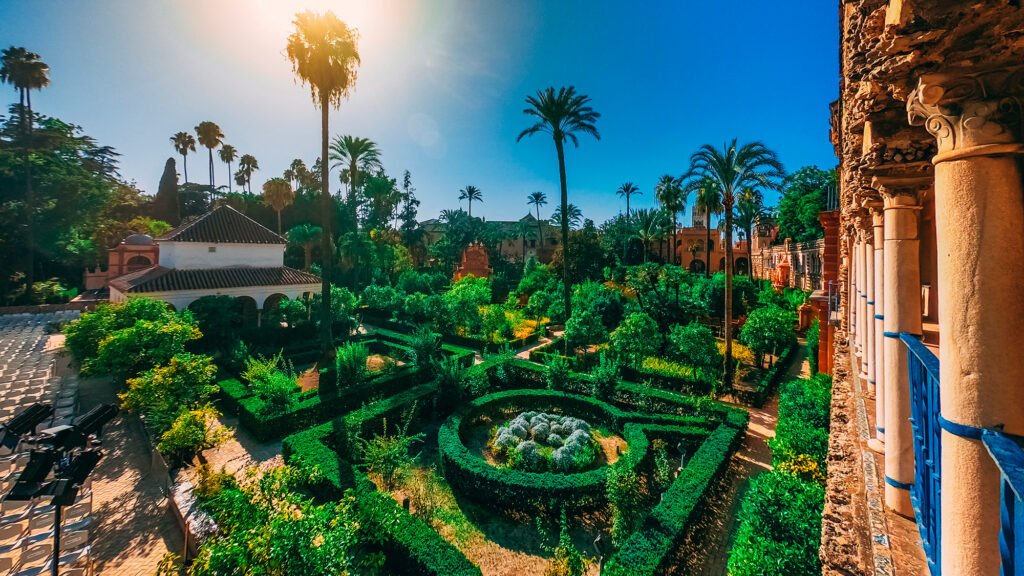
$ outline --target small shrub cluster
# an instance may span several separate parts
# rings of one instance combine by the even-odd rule
[[[499,427],[492,433],[490,443],[496,456],[506,458],[509,467],[534,472],[575,472],[590,466],[596,459],[598,447],[587,422],[577,418],[541,412],[531,411],[522,413],[509,422]]]

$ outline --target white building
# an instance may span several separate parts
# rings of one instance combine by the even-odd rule
[[[281,300],[298,298],[320,292],[321,282],[319,277],[283,265],[285,241],[281,236],[227,205],[222,205],[196,219],[186,222],[151,242],[155,244],[156,264],[109,279],[109,300],[115,302],[137,295],[163,300],[179,311],[204,296],[231,296],[241,300],[244,317],[259,319],[263,310],[276,307]]]

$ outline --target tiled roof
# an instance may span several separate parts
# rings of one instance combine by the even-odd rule
[[[195,219],[184,222],[157,239],[162,241],[210,243],[286,244],[285,240],[279,235],[226,204],[222,204],[213,210]]]
[[[110,285],[122,293],[143,293],[188,290],[209,290],[244,287],[319,284],[322,279],[311,274],[283,266],[264,268],[234,267],[203,269],[175,269],[156,266],[121,276],[111,281]]]

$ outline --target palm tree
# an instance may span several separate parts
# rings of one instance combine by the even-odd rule
[[[569,276],[568,250],[569,216],[564,153],[564,144],[567,138],[578,148],[577,132],[590,135],[599,140],[600,136],[595,124],[600,115],[589,106],[590,98],[582,94],[577,94],[574,85],[557,90],[553,87],[537,92],[536,96],[528,96],[526,100],[528,107],[524,110],[524,114],[537,118],[537,122],[520,133],[517,138],[517,142],[526,136],[541,133],[549,133],[554,141],[558,158],[561,196],[561,227],[563,251],[563,276],[565,309],[567,316],[571,316],[571,280]]]
[[[320,318],[321,351],[325,359],[329,359],[333,352],[331,296],[332,238],[331,216],[333,208],[329,190],[329,166],[328,162],[329,132],[329,107],[338,108],[342,100],[347,98],[355,84],[360,59],[357,44],[358,32],[350,28],[330,11],[320,15],[310,10],[296,15],[294,33],[289,36],[286,52],[296,74],[304,85],[309,84],[314,105],[321,110],[321,175],[321,212],[323,233],[321,238],[322,260],[322,286]]]
[[[264,204],[274,209],[277,212],[278,234],[281,234],[281,211],[288,206],[294,201],[294,193],[289,182],[282,178],[273,178],[264,183],[262,199]]]
[[[705,275],[710,277],[711,239],[711,235],[710,218],[712,214],[720,214],[722,210],[722,201],[720,187],[713,179],[705,178],[700,180],[700,185],[695,189],[697,193],[695,203],[695,208],[705,214],[706,241],[705,242],[706,257],[705,264]],[[695,188],[687,186],[687,194]]]
[[[626,202],[626,211],[627,239],[632,234],[630,216],[630,196],[643,194],[632,182],[627,182],[620,186],[616,193],[620,197],[624,197]],[[630,242],[627,240],[623,247],[623,260],[625,260],[626,255],[626,251]]]
[[[188,183],[187,168],[187,153],[192,152],[196,151],[196,141],[192,134],[187,132],[178,132],[170,138],[177,152],[182,155],[185,183]]]
[[[756,188],[747,187],[742,189],[736,199],[736,203],[734,219],[735,223],[745,234],[747,247],[747,273],[751,276],[752,256],[752,232],[755,225],[762,220],[765,212],[762,195]]]
[[[26,294],[30,294],[34,281],[34,195],[32,185],[32,164],[29,160],[29,151],[31,144],[34,121],[31,104],[31,90],[39,90],[50,85],[48,65],[42,61],[40,55],[24,48],[12,46],[0,52],[0,83],[11,84],[19,93],[19,109],[22,133],[26,140],[24,149],[25,181],[25,189],[24,216],[26,224]]]
[[[352,210],[356,209],[355,194],[357,185],[361,183],[363,175],[370,173],[382,167],[380,160],[381,153],[375,142],[366,138],[344,135],[336,137],[331,145],[329,158],[332,162],[331,169],[339,167],[343,170],[342,175],[347,177],[349,188],[348,201]]]
[[[239,159],[239,168],[238,172],[242,177],[246,186],[248,194],[252,194],[251,185],[251,177],[255,171],[259,170],[259,163],[252,155],[244,154]]]
[[[517,235],[522,238],[522,252],[524,260],[525,261],[527,249],[527,245],[526,243],[528,239],[537,239],[537,230],[530,224],[526,218],[524,218],[518,222],[516,229]]]
[[[213,122],[209,121],[204,121],[195,127],[199,144],[208,148],[209,158],[209,173],[211,193],[214,188],[214,164],[212,151],[222,144],[224,136],[219,126]]]
[[[284,172],[284,177],[293,183],[293,187],[297,190],[303,187],[304,183],[307,179],[308,170],[302,159],[293,159],[288,168]]]
[[[228,170],[229,194],[233,191],[231,184],[231,164],[237,157],[237,150],[231,145],[224,144],[219,151],[219,159],[227,164]]]
[[[544,243],[542,227],[540,216],[540,208],[547,204],[546,194],[539,191],[535,191],[528,196],[528,205],[535,206],[536,212],[537,226],[540,244],[542,247]]]
[[[699,241],[695,241],[691,240],[687,246],[687,250],[691,255],[691,263],[695,258],[697,253],[700,251],[701,247]]]
[[[637,211],[636,215],[637,229],[637,236],[640,240],[643,246],[643,262],[646,263],[648,259],[648,252],[651,242],[660,236],[663,228],[665,213],[659,210],[642,209]]]
[[[301,224],[291,228],[286,235],[290,244],[301,246],[304,251],[304,270],[309,270],[312,260],[312,249],[315,244],[320,241],[322,234],[322,228],[309,224]]]
[[[569,226],[572,230],[578,228],[582,221],[583,217],[581,210],[574,204],[569,203],[567,207],[568,221]],[[554,225],[560,225],[562,221],[562,212],[561,208],[556,208],[549,221]]]
[[[687,176],[691,189],[698,189],[705,180],[713,181],[722,193],[722,201],[725,218],[725,262],[724,334],[726,347],[725,352],[723,386],[728,390],[733,385],[734,368],[732,360],[732,233],[733,207],[736,193],[746,187],[759,187],[781,191],[785,175],[784,169],[775,152],[758,141],[738,146],[735,138],[731,143],[718,150],[710,145],[703,145],[691,157]]]
[[[468,200],[468,215],[472,218],[472,202],[475,200],[482,203],[482,192],[476,187],[472,185],[468,185],[464,189],[460,190],[459,201]]]
[[[672,214],[671,248],[672,256],[671,262],[675,264],[678,247],[677,233],[678,229],[678,215],[685,212],[686,203],[688,199],[688,193],[684,194],[680,178],[666,174],[661,177],[655,187],[656,198],[661,206]]]

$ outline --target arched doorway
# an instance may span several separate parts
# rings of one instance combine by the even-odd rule
[[[725,259],[723,256],[720,260],[718,270],[720,272],[724,272],[725,270]]]
[[[126,265],[126,271],[129,273],[144,269],[153,265],[148,258],[140,255],[136,255],[127,260]]]
[[[706,267],[704,262],[699,259],[695,259],[690,262],[688,269],[690,272],[697,273],[703,273]]]
[[[239,308],[240,323],[242,327],[254,327],[259,325],[259,312],[256,301],[252,297],[246,296],[241,296],[236,298],[236,302]]]
[[[264,301],[261,316],[262,320],[260,325],[270,325],[267,323],[272,323],[278,325],[285,321],[282,314],[281,307],[281,303],[288,300],[286,296],[278,292],[267,297]]]
[[[744,275],[749,275],[749,265],[748,261],[745,257],[735,258],[735,269],[737,274]]]

